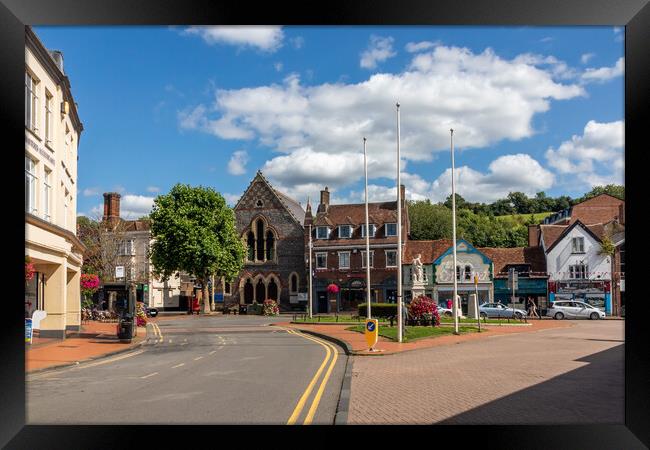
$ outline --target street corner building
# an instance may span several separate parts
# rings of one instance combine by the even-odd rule
[[[304,247],[304,229],[305,211],[300,203],[275,189],[259,170],[235,206],[236,228],[246,248],[246,256],[244,268],[236,279],[224,283],[223,291],[225,305],[261,303],[265,300],[270,299],[277,301],[281,309],[286,311],[298,307],[303,308],[306,303],[307,280]]]
[[[106,233],[114,243],[104,250],[110,258],[115,260],[116,266],[123,267],[123,277],[115,278],[115,268],[108,269],[96,297],[100,303],[105,301],[109,310],[113,310],[116,300],[128,296],[129,289],[133,289],[136,301],[140,302],[163,311],[185,309],[187,300],[182,305],[181,296],[181,276],[171,276],[168,280],[164,280],[156,275],[149,254],[152,242],[151,225],[148,220],[125,220],[120,217],[120,210],[121,194],[114,192],[103,193],[104,199],[104,209],[102,222],[108,225]]]
[[[607,194],[600,194],[547,217],[542,225],[529,226],[529,245],[538,245],[542,247],[546,256],[549,279],[549,300],[578,300],[586,302],[605,311],[607,315],[624,316],[625,310],[625,201]]]
[[[305,218],[305,254],[309,262],[309,245],[311,240],[312,246],[313,291],[312,307],[314,313],[330,313],[344,311],[357,311],[359,304],[366,301],[366,232],[368,233],[370,245],[370,288],[372,302],[397,302],[397,253],[398,249],[397,228],[397,201],[368,203],[368,231],[366,227],[365,203],[353,204],[330,204],[330,193],[327,186],[320,193],[320,202],[314,215],[308,203]],[[402,243],[406,242],[410,230],[408,212],[408,205],[405,200],[405,186],[401,185]],[[337,292],[331,292],[329,288],[332,284],[338,287]]]
[[[80,279],[84,246],[76,235],[77,199],[77,165],[79,140],[83,128],[71,90],[70,82],[64,71],[63,54],[58,50],[49,51],[42,43],[30,27],[26,27],[25,72],[25,256],[33,264],[34,274],[29,280],[26,276],[25,309],[26,318],[30,318],[37,309],[47,314],[40,324],[40,337],[65,338],[66,330],[79,331],[81,310]]]

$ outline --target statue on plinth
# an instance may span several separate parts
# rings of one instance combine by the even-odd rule
[[[414,283],[423,283],[423,265],[421,261],[421,254],[417,254],[417,256],[413,259],[412,263],[412,267],[413,279]]]

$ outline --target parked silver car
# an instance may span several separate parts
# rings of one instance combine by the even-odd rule
[[[577,301],[556,301],[551,304],[551,307],[547,310],[546,315],[555,319],[560,320],[566,318],[571,319],[586,318],[594,320],[603,319],[606,317],[605,312],[593,306],[583,302]]]
[[[527,312],[524,310],[515,308],[513,313],[513,307],[507,307],[501,303],[484,303],[479,306],[479,315],[482,317],[493,317],[512,318],[513,316],[518,319],[523,318],[527,316]]]

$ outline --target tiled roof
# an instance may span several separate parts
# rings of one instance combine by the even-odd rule
[[[567,227],[567,225],[540,225],[541,236],[547,249],[551,247],[564,231]]]
[[[317,213],[314,219],[314,225],[326,225],[335,226],[347,224],[356,225],[365,224],[365,203],[355,204],[329,205],[326,213]],[[397,219],[396,202],[371,203],[368,204],[369,221],[378,227],[386,223],[396,223]]]
[[[602,240],[604,236],[610,234],[609,230],[620,230],[620,226],[624,230],[623,225],[609,225],[614,222],[605,223],[598,223],[587,225],[578,220],[568,225],[540,225],[541,232],[547,252],[558,242],[571,227],[582,225],[599,240]]]
[[[544,252],[540,246],[534,247],[498,248],[476,248],[493,261],[495,276],[500,273],[508,272],[506,268],[508,264],[530,264],[530,268],[531,272],[540,273],[546,273],[546,260]]]
[[[138,231],[149,231],[151,227],[150,221],[131,220],[129,221],[123,221],[125,228],[124,230],[127,232]]]
[[[303,222],[304,224],[305,212],[301,205],[296,201],[285,194],[279,191],[274,189],[274,191],[285,205],[290,211],[299,221],[302,226]]]
[[[406,242],[404,257],[404,263],[407,264],[411,262],[419,253],[421,256],[421,260],[423,264],[431,264],[443,253],[450,247],[453,245],[453,240],[443,239],[441,240],[424,240],[420,241],[416,240],[410,240]]]

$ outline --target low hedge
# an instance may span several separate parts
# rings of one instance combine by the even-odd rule
[[[373,318],[380,317],[384,318],[397,317],[397,304],[393,303],[371,303],[371,315]],[[367,308],[367,304],[363,303],[358,305],[358,315],[361,317],[366,317]]]

